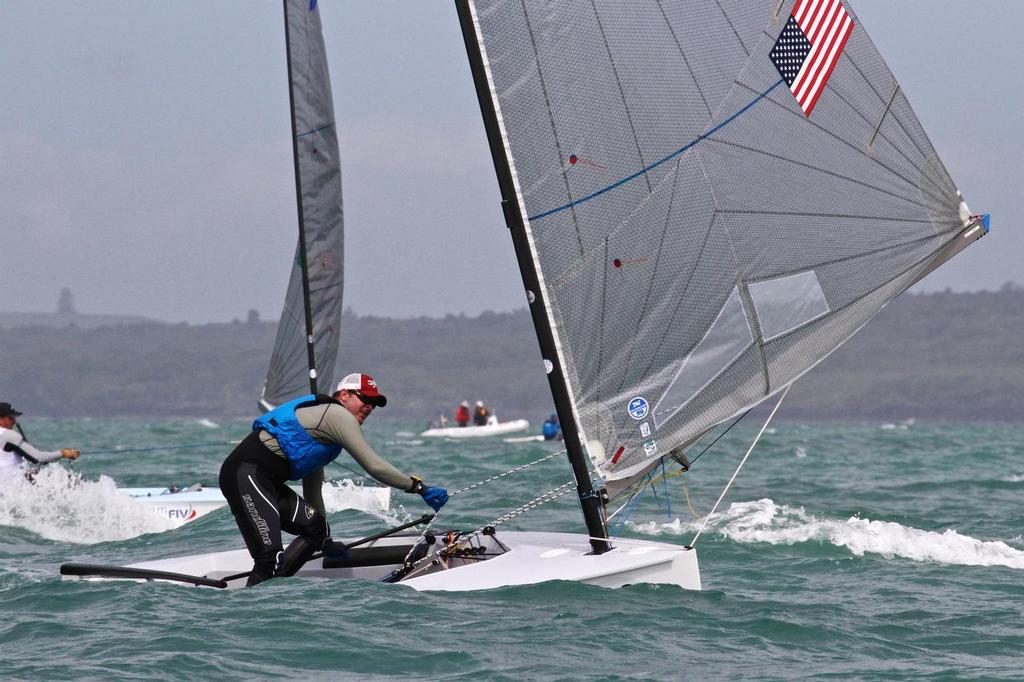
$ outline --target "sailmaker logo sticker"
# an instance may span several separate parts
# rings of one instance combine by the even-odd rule
[[[628,404],[628,411],[631,417],[636,420],[641,420],[645,418],[649,411],[649,405],[645,398],[637,396],[630,400]]]

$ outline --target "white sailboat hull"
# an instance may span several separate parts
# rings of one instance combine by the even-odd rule
[[[696,551],[672,544],[626,540],[615,540],[613,549],[601,555],[592,555],[588,537],[576,534],[537,532],[505,532],[488,542],[501,544],[505,552],[486,560],[453,558],[443,562],[428,560],[399,583],[423,591],[471,591],[562,580],[613,588],[634,584],[672,584],[686,589],[701,590],[701,583]],[[241,549],[130,564],[123,569],[162,572],[219,580],[247,572],[253,565],[247,550]],[[378,551],[397,550],[398,560],[377,565],[333,567],[321,557],[310,562],[299,571],[299,576],[339,579],[381,580],[401,565],[406,549],[419,538],[418,534],[383,538],[367,546]],[[76,575],[65,573],[62,567],[63,580],[147,579],[104,575]],[[227,582],[227,588],[243,587],[247,577],[241,576]]]
[[[530,427],[527,419],[519,419],[506,422],[497,422],[481,426],[452,427],[434,428],[424,431],[419,435],[423,437],[462,438],[470,438],[495,436],[524,431]]]
[[[498,539],[511,550],[498,557],[408,579],[401,583],[422,591],[462,591],[491,589],[508,586],[534,584],[554,580],[572,581],[612,588],[644,583],[677,585],[686,589],[701,590],[701,585],[696,551],[669,544],[625,541],[604,554],[592,555],[588,536],[562,533],[522,532],[505,532]]]

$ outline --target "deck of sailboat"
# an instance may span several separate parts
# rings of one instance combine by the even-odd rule
[[[484,559],[426,561],[423,573],[414,573],[397,583],[422,591],[473,591],[559,580],[571,581],[612,588],[635,584],[671,584],[687,589],[702,589],[696,550],[672,544],[624,539],[614,542],[612,550],[594,555],[586,535],[548,532],[501,532],[495,539],[507,551]],[[245,549],[134,563],[124,567],[92,567],[91,571],[61,570],[65,580],[157,579],[144,577],[147,572],[175,574],[181,578],[169,582],[187,585],[189,581],[180,579],[190,576],[216,582],[235,575],[221,587],[236,588],[244,586],[247,572],[253,561]],[[310,578],[380,581],[400,566],[405,554],[420,535],[392,535],[353,552],[351,561],[341,562],[318,558],[306,564],[299,572],[298,576]],[[375,564],[374,555],[382,561]]]

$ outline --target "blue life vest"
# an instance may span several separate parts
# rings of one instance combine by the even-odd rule
[[[559,424],[550,420],[543,422],[542,432],[545,440],[553,440],[559,434]]]
[[[297,419],[295,411],[298,407],[331,401],[331,398],[310,394],[285,403],[256,419],[253,423],[253,431],[264,430],[274,436],[288,458],[292,475],[291,480],[301,479],[334,460],[341,452],[341,446],[334,444],[324,444],[317,441],[305,431]]]

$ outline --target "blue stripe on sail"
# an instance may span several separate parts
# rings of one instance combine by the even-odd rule
[[[707,132],[698,137],[672,153],[632,174],[591,194],[553,209],[528,217],[530,221],[541,219],[588,201],[631,181],[641,176],[650,170],[683,153],[709,137],[746,112],[785,81],[780,79],[766,90],[741,109]]]
[[[336,124],[332,122],[315,129],[302,133],[296,135],[296,137],[300,138],[305,136],[312,135],[328,128],[332,127]]]

